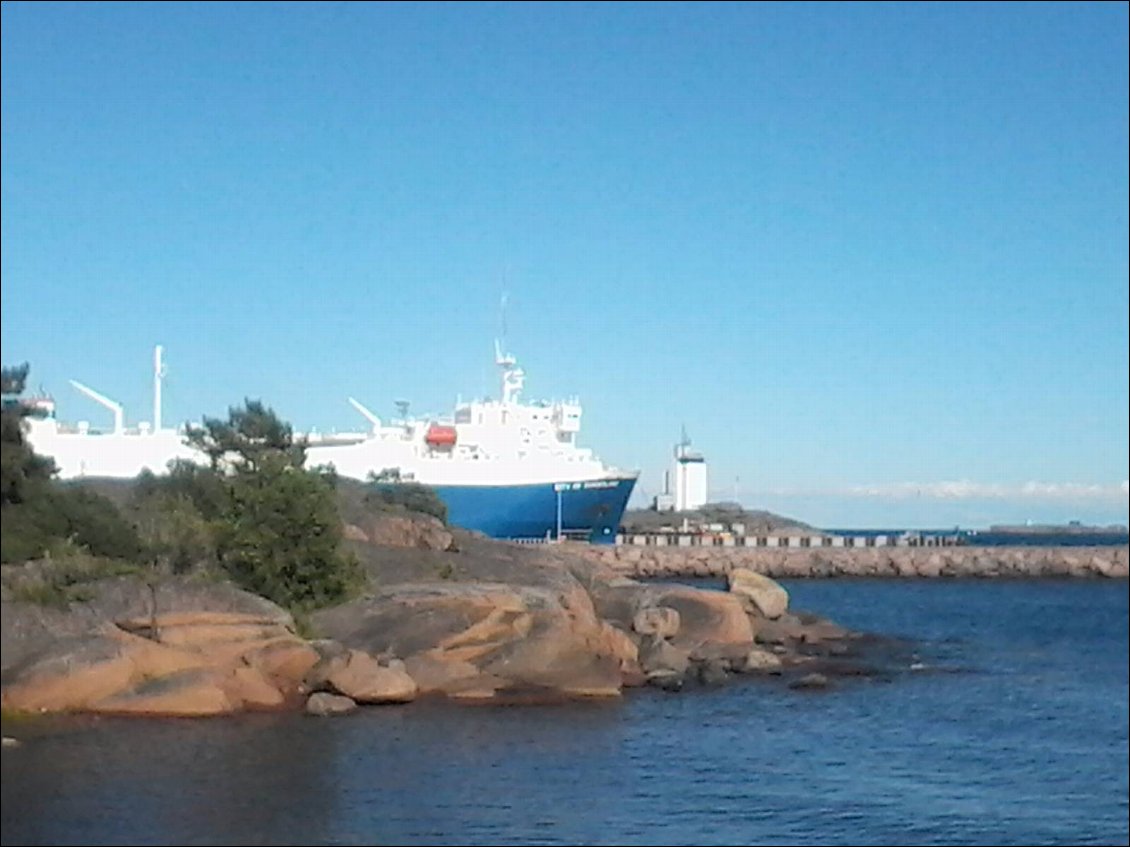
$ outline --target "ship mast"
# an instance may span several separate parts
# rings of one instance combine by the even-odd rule
[[[512,355],[503,353],[501,343],[497,338],[495,342],[496,358],[496,363],[502,371],[501,382],[501,399],[503,404],[509,404],[516,401],[523,387],[525,376],[524,372],[517,364],[516,358]]]
[[[153,417],[153,433],[160,432],[162,425],[162,381],[165,374],[165,367],[162,359],[163,349],[162,345],[156,345],[154,353]]]
[[[500,338],[495,338],[495,358],[496,364],[501,370],[501,404],[508,405],[516,401],[523,387],[525,376],[524,371],[518,367],[516,357],[504,351],[507,333],[506,310],[508,303],[508,294],[503,292],[500,303]]]

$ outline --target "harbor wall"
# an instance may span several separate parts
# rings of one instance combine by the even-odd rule
[[[735,535],[731,533],[691,532],[621,533],[616,536],[616,543],[639,546],[674,547],[751,547],[770,548],[787,547],[791,548],[832,547],[839,548],[901,546],[920,547],[953,546],[966,543],[965,538],[957,534],[904,534],[838,535],[800,531],[795,534],[757,535]]]
[[[723,577],[735,568],[744,568],[775,578],[880,577],[1085,577],[1126,578],[1128,574],[1128,546],[1065,547],[973,546],[930,547],[888,546],[840,548],[830,547],[655,547],[626,544],[601,548],[575,544],[578,554],[611,568],[628,577]]]

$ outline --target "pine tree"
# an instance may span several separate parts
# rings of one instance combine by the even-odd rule
[[[246,400],[244,406],[230,408],[228,420],[210,419],[190,435],[190,441],[208,456],[226,494],[219,522],[217,544],[220,563],[238,585],[292,609],[303,611],[343,600],[360,577],[357,563],[341,553],[341,525],[331,480],[323,473],[303,469],[305,445],[293,436],[291,428],[259,401]]]

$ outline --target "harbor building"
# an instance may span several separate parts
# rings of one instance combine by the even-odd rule
[[[708,487],[707,468],[704,456],[699,452],[691,449],[691,442],[684,429],[681,440],[675,445],[673,468],[664,475],[664,491],[654,498],[653,508],[657,511],[675,511],[679,512],[697,510],[708,503]]]

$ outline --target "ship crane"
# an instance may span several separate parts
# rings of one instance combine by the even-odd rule
[[[381,423],[380,418],[353,397],[349,397],[348,401],[359,413],[369,421],[372,426],[372,431],[375,433],[379,431],[381,427]]]
[[[114,414],[114,433],[121,433],[124,429],[124,411],[122,405],[114,401],[83,384],[71,378],[70,382],[72,386],[96,402],[109,409]]]

